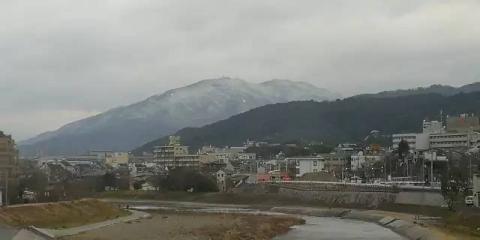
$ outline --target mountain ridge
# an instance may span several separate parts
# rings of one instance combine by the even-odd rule
[[[400,89],[388,91],[382,91],[377,93],[373,93],[361,94],[353,96],[358,98],[363,97],[395,97],[411,95],[418,94],[424,94],[435,93],[440,94],[446,96],[451,96],[455,95],[459,93],[467,93],[480,91],[480,82],[476,82],[468,84],[457,87],[455,87],[448,85],[434,84],[427,87],[421,87],[406,89]]]
[[[358,98],[354,97],[328,102],[300,101],[285,103],[280,103],[263,106],[199,128],[185,128],[174,133],[182,138],[183,143],[195,149],[205,145],[229,146],[241,144],[247,139],[279,143],[297,140],[323,142],[333,144],[343,141],[360,141],[373,130],[379,130],[386,134],[405,132],[421,132],[421,124],[424,119],[438,119],[441,110],[446,114],[480,113],[480,92],[465,93],[461,92],[452,96],[446,96],[436,93],[403,96],[387,98]],[[153,146],[161,145],[167,143],[168,137],[163,137],[147,143],[133,150],[136,155],[144,152],[149,152]]]
[[[207,79],[179,88],[168,90],[160,94],[153,95],[141,101],[128,105],[116,107],[96,115],[66,124],[58,129],[40,134],[33,138],[18,143],[22,154],[29,156],[40,154],[79,154],[91,150],[104,150],[127,151],[146,143],[174,133],[186,127],[199,127],[217,122],[258,107],[270,104],[307,100],[323,101],[328,100],[339,100],[340,96],[325,89],[316,87],[310,83],[279,79],[275,79],[259,83],[253,83],[237,78],[222,77],[214,79]],[[439,94],[443,96],[480,91],[480,82],[457,87],[445,85],[432,85],[428,87],[423,87],[380,92],[375,94],[362,94],[351,97],[352,99],[375,98],[392,98],[406,96],[426,94]]]
[[[260,83],[252,83],[241,79],[225,78],[207,79],[179,88],[168,90],[160,94],[153,95],[141,101],[129,105],[117,107],[96,115],[66,124],[58,129],[40,134],[35,137],[19,143],[21,153],[29,156],[39,154],[79,154],[89,150],[104,149],[119,151],[126,151],[146,142],[188,126],[196,127],[215,122],[260,106],[273,103],[312,99],[318,101],[331,100],[339,97],[338,95],[310,84],[285,80],[273,80]]]

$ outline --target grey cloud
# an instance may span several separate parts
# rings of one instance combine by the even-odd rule
[[[237,77],[256,82],[277,78],[306,81],[348,96],[353,94],[399,88],[407,88],[438,83],[456,85],[479,81],[480,45],[480,3],[476,1],[390,1],[358,0],[322,1],[257,0],[237,1],[190,1],[182,0],[160,1],[147,0],[87,1],[7,1],[0,2],[0,25],[0,84],[2,92],[0,96],[0,128],[24,138],[40,132],[58,127],[63,123],[116,106],[130,103],[175,87],[179,87],[202,79],[223,76]],[[29,114],[40,116],[33,126],[26,127],[24,119]]]

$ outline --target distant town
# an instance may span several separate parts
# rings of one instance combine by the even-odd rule
[[[194,151],[183,145],[181,137],[169,136],[169,143],[164,146],[157,146],[151,151],[136,155],[126,152],[117,152],[105,150],[93,150],[83,155],[61,156],[41,156],[30,159],[20,159],[14,140],[10,135],[0,132],[0,162],[2,203],[29,202],[60,200],[89,195],[94,192],[127,190],[148,191],[156,191],[173,186],[166,186],[169,175],[182,169],[193,172],[211,180],[216,184],[216,190],[223,192],[241,191],[246,186],[269,184],[282,184],[299,187],[312,186],[323,188],[343,189],[348,188],[367,189],[385,189],[385,191],[423,191],[441,194],[443,184],[451,185],[452,175],[456,176],[455,182],[460,190],[466,191],[473,201],[465,203],[479,207],[480,179],[478,173],[479,168],[480,124],[479,117],[472,114],[463,114],[456,116],[441,117],[437,120],[426,120],[418,123],[424,129],[417,133],[398,133],[386,135],[380,131],[373,129],[362,141],[328,146],[322,143],[273,143],[246,139],[242,146],[204,146]],[[202,186],[187,183],[174,190],[201,191]],[[413,197],[409,203],[417,203]],[[444,203],[432,201],[432,205]]]

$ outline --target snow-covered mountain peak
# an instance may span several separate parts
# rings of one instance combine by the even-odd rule
[[[297,82],[286,80],[273,80],[262,83],[252,83],[241,79],[224,77],[220,78],[203,80],[187,86],[169,90],[161,94],[155,95],[137,103],[112,109],[98,115],[67,124],[55,131],[25,141],[20,144],[27,147],[30,151],[48,153],[81,153],[91,149],[129,150],[146,142],[186,127],[196,127],[215,122],[266,104],[303,100],[331,100],[335,94],[307,83]]]

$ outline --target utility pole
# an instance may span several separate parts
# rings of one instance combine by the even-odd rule
[[[390,156],[389,161],[389,176],[391,180],[392,172],[392,159]]]
[[[425,179],[426,181],[425,176],[425,160],[423,156],[422,158],[422,168],[421,175],[421,179],[423,179],[424,185],[425,187]]]
[[[473,184],[472,173],[472,156],[468,156],[469,160],[469,182],[468,180],[469,186],[471,186],[472,182]],[[475,153],[472,155],[475,156]]]
[[[384,165],[382,170],[384,175],[384,180],[386,183],[387,179],[386,164],[387,159],[386,155],[385,157],[384,155]]]
[[[430,184],[433,184],[433,157],[434,159],[433,155],[435,154],[435,159],[436,157],[436,152],[431,152],[430,161],[431,159],[430,164],[431,162],[430,167],[430,180],[431,178]]]
[[[407,172],[406,176],[409,177],[409,161],[407,156],[406,163],[406,168]]]
[[[5,207],[9,206],[8,205],[8,170],[4,170],[6,171],[2,174],[4,178],[4,189],[5,195],[4,193],[5,198],[3,202]],[[0,197],[4,197],[2,196],[0,196]]]

